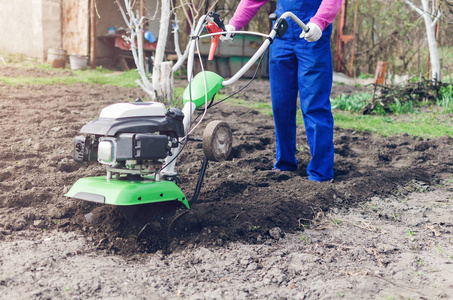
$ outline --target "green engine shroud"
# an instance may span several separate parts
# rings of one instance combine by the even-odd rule
[[[155,182],[151,176],[148,181],[146,176],[144,180],[131,180],[111,179],[107,180],[105,176],[99,176],[97,177],[89,177],[80,179],[76,182],[65,196],[98,203],[125,206],[153,203],[168,201],[180,201],[188,208],[190,207],[185,196],[175,182],[162,180],[162,181]]]
[[[195,104],[197,109],[204,105],[206,101],[210,101],[219,90],[223,88],[222,82],[225,80],[221,76],[213,72],[208,71],[204,71],[197,74],[189,84],[184,91],[183,96],[184,103],[191,101]],[[204,83],[206,79],[206,84]]]

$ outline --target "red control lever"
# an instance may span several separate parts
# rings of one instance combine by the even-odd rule
[[[208,59],[209,61],[213,60],[218,44],[220,37],[220,35],[214,35],[216,36],[211,36],[211,45],[209,54]],[[209,23],[206,27],[209,33],[213,33],[222,32],[222,29],[215,23]]]

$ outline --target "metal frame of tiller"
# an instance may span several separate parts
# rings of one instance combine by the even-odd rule
[[[203,70],[192,78],[195,51],[200,38],[211,37],[212,43],[210,56],[211,60],[220,35],[225,33],[222,29],[224,27],[217,14],[210,13],[201,17],[197,24],[194,35],[189,42],[189,51],[174,65],[178,68],[187,57],[188,85],[183,94],[184,107],[180,110],[175,108],[166,109],[163,103],[154,102],[117,103],[103,108],[98,119],[88,122],[81,130],[82,135],[74,138],[74,160],[80,162],[99,162],[106,165],[107,176],[80,178],[65,195],[69,197],[99,203],[124,206],[171,201],[179,201],[189,208],[189,203],[197,199],[209,160],[224,160],[229,156],[232,146],[231,131],[227,123],[220,121],[210,122],[204,131],[202,142],[205,156],[193,197],[189,201],[178,186],[178,174],[175,170],[177,158],[189,140],[200,140],[188,137],[202,121],[208,108],[212,106],[214,96],[224,87],[235,83],[263,55],[276,36],[283,37],[288,27],[287,18],[291,18],[307,32],[309,28],[291,12],[287,12],[278,18],[274,13],[269,16],[275,23],[269,35],[254,32],[236,31],[231,33],[250,34],[265,37],[264,42],[251,58],[234,76],[227,80],[213,72]],[[196,122],[192,118],[196,110],[202,110],[201,117],[196,126],[191,126]],[[202,30],[206,27],[210,33],[201,35]],[[225,101],[228,97],[214,104]]]

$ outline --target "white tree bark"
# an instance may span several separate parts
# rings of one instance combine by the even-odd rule
[[[172,103],[174,86],[174,79],[172,69],[172,61],[165,61],[160,64],[158,72],[160,77],[156,79],[159,83],[156,87],[156,91],[158,99],[164,100],[170,104]],[[156,72],[154,70],[153,77]],[[154,78],[153,81],[154,83]]]
[[[157,45],[154,60],[152,75],[152,81],[154,86],[156,87],[157,97],[159,100],[163,100],[169,103],[173,102],[172,101],[171,97],[172,95],[173,83],[173,78],[171,70],[171,61],[170,64],[170,73],[165,69],[168,68],[168,63],[162,65],[164,61],[165,57],[165,49],[167,41],[170,17],[170,0],[162,0],[161,13],[159,32]],[[171,88],[171,90],[167,89]]]
[[[425,24],[426,34],[427,41],[430,55],[431,73],[431,79],[434,81],[441,81],[441,69],[440,62],[435,34],[435,26],[442,14],[440,10],[438,11],[437,16],[433,17],[436,13],[433,9],[430,8],[430,0],[421,0],[422,8],[420,8],[415,5],[409,0],[405,0],[405,4],[406,3],[420,15],[423,19]]]
[[[175,15],[175,24],[173,32],[174,36],[175,50],[178,57],[178,58],[177,62],[173,65],[172,70],[172,72],[176,72],[182,65],[186,59],[189,51],[189,44],[191,43],[188,43],[184,52],[185,53],[182,53],[180,48],[179,41],[179,34],[180,30],[179,25],[179,21],[176,14]],[[190,27],[191,33],[190,31],[190,36],[192,36],[194,32],[194,27],[192,26]]]

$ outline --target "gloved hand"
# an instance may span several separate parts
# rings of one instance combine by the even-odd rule
[[[233,38],[235,34],[233,33],[229,33],[227,32],[236,31],[236,28],[232,25],[228,24],[224,26],[226,30],[224,34],[220,36],[220,40],[225,43],[230,44],[233,42]]]
[[[313,23],[308,23],[307,26],[308,26],[310,30],[308,32],[302,31],[301,35],[300,33],[300,38],[304,38],[309,42],[313,42],[319,40],[322,35],[322,32],[320,28],[317,24]]]

